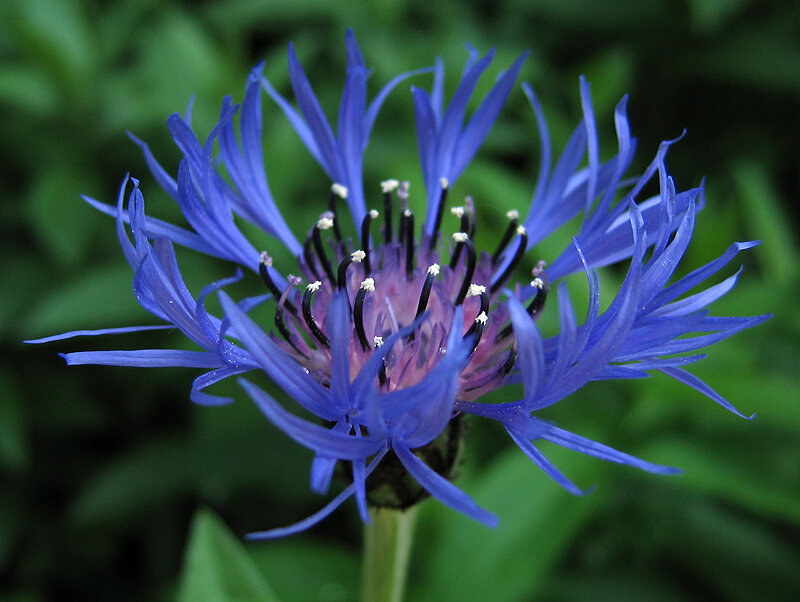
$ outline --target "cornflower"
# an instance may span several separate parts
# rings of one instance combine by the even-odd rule
[[[168,127],[183,156],[174,179],[157,161],[145,143],[134,136],[156,181],[178,204],[190,227],[180,227],[147,215],[138,180],[125,177],[114,206],[84,197],[93,207],[115,218],[119,243],[134,272],[133,290],[141,306],[163,321],[163,325],[69,332],[35,342],[162,328],[179,328],[200,350],[152,349],[64,353],[68,365],[96,364],[139,367],[183,366],[206,370],[191,385],[192,402],[217,406],[234,401],[207,393],[204,389],[234,375],[262,371],[292,399],[289,410],[246,378],[238,382],[273,425],[316,454],[309,471],[312,490],[327,493],[338,464],[351,483],[318,512],[296,524],[251,534],[254,539],[294,534],[318,522],[353,495],[363,521],[370,522],[369,506],[404,509],[429,496],[491,527],[498,519],[451,482],[463,437],[463,418],[471,415],[499,422],[522,452],[570,493],[583,493],[540,452],[535,442],[542,440],[609,461],[667,475],[677,469],[650,463],[539,419],[535,414],[595,380],[639,378],[657,370],[695,389],[733,413],[742,414],[684,367],[705,357],[697,351],[769,317],[711,317],[707,307],[734,287],[741,271],[711,286],[703,284],[754,242],[734,243],[718,258],[669,284],[691,239],[697,213],[704,205],[703,186],[679,191],[664,161],[673,140],[664,142],[641,175],[625,176],[635,154],[624,97],[613,114],[619,152],[601,163],[589,84],[579,81],[583,116],[554,167],[547,126],[540,105],[529,84],[522,85],[538,122],[541,151],[538,179],[527,212],[509,211],[507,229],[495,247],[479,251],[474,244],[477,222],[473,199],[449,208],[459,224],[448,233],[442,223],[450,192],[482,144],[514,86],[526,54],[501,73],[469,119],[465,111],[479,79],[493,60],[493,53],[481,56],[472,48],[454,96],[444,106],[444,64],[395,77],[368,103],[367,68],[353,32],[348,31],[346,77],[335,135],[290,44],[289,73],[297,109],[263,78],[261,63],[250,73],[241,107],[225,97],[218,122],[202,145],[191,128],[190,110],[169,117]],[[269,187],[262,156],[261,90],[278,105],[326,176],[329,192],[318,219],[298,239],[279,210]],[[433,70],[433,89],[412,88],[419,154],[427,201],[421,229],[409,204],[409,183],[389,178],[365,194],[361,163],[376,118],[387,95],[406,77]],[[211,283],[194,298],[184,283],[174,251],[175,244],[240,265],[233,277]],[[529,276],[516,274],[527,253],[553,231],[583,214],[571,244],[550,262],[538,261]],[[296,266],[275,266],[271,255],[253,246],[236,222],[249,221],[296,257]],[[610,305],[601,313],[597,268],[623,262],[628,270]],[[588,310],[579,325],[564,278],[582,271],[589,282]],[[220,289],[244,277],[246,269],[265,284],[266,294],[236,301]],[[545,339],[536,327],[555,285],[559,333]],[[248,315],[253,308],[271,298],[274,302],[274,329],[268,332]],[[499,403],[482,401],[487,392],[522,383],[523,397]],[[217,317],[206,311],[205,299],[216,291],[225,315]],[[641,199],[641,191],[656,177],[660,190],[654,197]],[[319,418],[313,422],[295,415],[295,404]],[[381,209],[367,208],[367,198]]]

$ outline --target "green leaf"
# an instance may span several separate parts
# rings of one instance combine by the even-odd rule
[[[270,578],[270,583],[285,602],[343,602],[357,599],[360,579],[360,556],[355,550],[334,543],[302,536],[251,544],[248,549],[252,557]]]
[[[187,549],[179,593],[177,598],[178,602],[213,601],[217,602],[238,601],[246,602],[277,601],[277,597],[259,571],[243,546],[220,519],[211,510],[201,509],[195,516]]]
[[[771,182],[772,176],[761,164],[743,163],[733,169],[738,195],[741,199],[742,214],[748,216],[749,235],[765,240],[757,252],[770,276],[781,282],[794,278],[800,269],[798,258],[798,246],[792,224],[783,211],[779,194]]]
[[[29,460],[29,445],[25,411],[21,399],[19,390],[10,373],[3,369],[0,373],[0,388],[4,392],[0,399],[0,464],[15,470],[20,470],[28,466]]]
[[[478,503],[499,516],[500,524],[496,530],[492,530],[446,507],[431,502],[421,509],[432,516],[435,533],[420,533],[417,542],[425,542],[425,547],[418,546],[413,554],[425,554],[423,579],[410,583],[412,599],[429,600],[526,600],[530,594],[543,586],[549,571],[605,499],[600,491],[581,498],[572,496],[542,474],[522,452],[515,448],[502,456],[495,464],[483,469],[479,483],[456,483],[472,495]],[[583,457],[573,452],[541,445],[543,452],[567,475],[583,486],[597,480],[607,470],[600,461]]]

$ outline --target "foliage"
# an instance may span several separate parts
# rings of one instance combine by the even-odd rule
[[[131,324],[148,319],[130,294],[130,277],[109,221],[80,201],[79,193],[110,201],[127,170],[142,179],[150,211],[175,219],[178,209],[159,193],[137,148],[123,135],[126,128],[147,141],[166,166],[175,163],[164,121],[195,95],[194,119],[201,129],[213,123],[224,93],[239,101],[250,66],[266,58],[265,73],[278,89],[287,90],[286,45],[292,39],[326,109],[333,112],[343,70],[342,37],[351,25],[375,68],[374,85],[401,71],[429,65],[438,53],[450,63],[463,61],[465,40],[482,50],[497,46],[502,65],[532,47],[522,73],[541,97],[557,146],[580,117],[578,74],[590,79],[607,157],[613,149],[612,107],[626,91],[642,164],[661,140],[688,130],[668,165],[684,189],[707,175],[707,203],[685,265],[699,265],[717,256],[731,240],[763,239],[764,243],[745,257],[746,277],[717,312],[744,316],[774,311],[771,322],[718,345],[696,372],[756,420],[745,423],[665,377],[618,385],[595,383],[548,415],[571,429],[652,461],[683,467],[684,476],[654,477],[554,449],[545,451],[580,486],[598,485],[591,495],[573,499],[517,453],[493,452],[499,432],[489,425],[471,428],[460,482],[501,516],[501,526],[493,532],[447,510],[423,504],[409,598],[585,600],[590,599],[790,599],[800,586],[795,568],[800,564],[800,380],[800,320],[796,311],[798,170],[800,7],[733,0],[440,2],[385,0],[368,4],[242,0],[188,4],[176,0],[92,3],[87,0],[8,0],[0,6],[1,225],[0,324],[4,360],[0,375],[0,597],[6,599],[192,599],[193,587],[214,588],[218,599],[349,600],[357,590],[360,523],[350,510],[294,540],[243,544],[243,533],[294,522],[324,503],[308,492],[303,471],[309,456],[272,428],[237,390],[238,402],[226,408],[194,408],[187,399],[192,370],[148,371],[64,367],[54,347],[24,348],[20,340],[71,329]],[[458,189],[477,197],[497,231],[478,232],[478,245],[499,238],[505,210],[526,206],[534,186],[536,135],[534,118],[518,90]],[[305,155],[277,108],[263,101],[270,185],[281,206],[314,215],[329,183]],[[366,166],[366,178],[408,177],[420,189],[407,86],[394,91],[376,128]],[[186,256],[189,287],[231,273],[227,266]],[[137,347],[174,345],[172,333],[138,334]],[[60,352],[87,347],[80,340],[57,347]],[[123,337],[106,341],[109,349],[130,343]]]

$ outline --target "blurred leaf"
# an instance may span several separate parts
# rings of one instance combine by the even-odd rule
[[[137,303],[131,291],[132,270],[123,260],[118,260],[110,265],[88,269],[75,280],[62,284],[60,288],[45,295],[16,326],[15,333],[26,338],[30,338],[63,332],[77,328],[97,328],[144,323],[157,323],[156,319],[145,312]]]
[[[646,449],[645,457],[666,458],[667,462],[684,470],[684,474],[675,479],[676,486],[684,486],[729,500],[755,512],[800,524],[800,507],[796,483],[783,483],[774,479],[772,471],[764,471],[757,468],[747,472],[742,464],[737,464],[734,460],[742,450],[738,447],[724,448],[718,443],[711,449],[692,444],[688,441],[672,439],[655,442]],[[760,453],[768,453],[763,444],[759,448]],[[758,467],[758,456],[755,463]]]
[[[500,524],[495,531],[437,503],[429,502],[423,511],[429,513],[435,528],[430,534],[418,536],[415,551],[423,558],[424,573],[418,581],[411,581],[410,599],[425,600],[524,600],[544,584],[549,571],[604,500],[602,491],[583,497],[574,497],[551,481],[518,449],[514,448],[481,472],[476,482],[458,482],[481,505],[499,516]],[[605,467],[599,462],[565,450],[542,446],[544,452],[563,472],[580,484],[589,481],[605,471]]]
[[[76,162],[80,162],[80,157],[74,155],[51,161],[48,169],[42,171],[40,175],[33,183],[27,196],[29,200],[27,208],[31,215],[31,224],[55,266],[59,268],[71,267],[80,262],[88,251],[92,239],[88,235],[98,222],[97,217],[82,210],[83,204],[79,197],[80,191],[91,188],[91,180]]]
[[[779,194],[772,183],[774,179],[767,168],[753,163],[741,163],[733,168],[733,172],[738,194],[741,198],[740,206],[742,215],[747,215],[748,234],[764,239],[758,252],[768,276],[783,282],[795,277],[800,273],[800,255],[795,234],[796,230],[782,209]]]
[[[698,580],[706,581],[720,595],[721,599],[748,602],[755,599],[786,600],[794,599],[798,590],[797,568],[800,564],[800,555],[795,547],[786,539],[770,531],[752,520],[745,519],[719,505],[714,505],[705,501],[696,500],[675,518],[674,536],[667,545],[675,549],[675,558],[695,574]]]
[[[269,576],[271,584],[285,602],[343,602],[357,599],[360,580],[360,559],[358,553],[350,548],[307,537],[302,536],[295,538],[291,538],[262,542],[247,543],[247,549],[265,575]]]
[[[17,24],[22,43],[33,56],[54,76],[75,93],[86,83],[93,68],[96,55],[88,21],[89,16],[83,7],[83,3],[73,0],[26,0],[14,2],[17,7]]]
[[[40,73],[29,67],[21,67],[10,64],[5,64],[0,67],[0,103],[6,103],[12,106],[15,111],[34,114],[41,116],[52,113],[58,106],[58,92],[49,80]]]
[[[13,470],[18,471],[28,466],[30,457],[26,415],[16,382],[7,370],[3,369],[0,372],[0,389],[3,393],[0,397],[0,464]]]
[[[752,3],[752,0],[688,0],[688,5],[695,28],[699,31],[714,31],[718,29],[728,20],[748,5]]]
[[[256,602],[278,601],[277,597],[258,570],[242,545],[217,516],[209,510],[203,509],[196,514],[191,530],[179,592],[177,598],[178,602],[203,602],[211,600],[221,602]]]

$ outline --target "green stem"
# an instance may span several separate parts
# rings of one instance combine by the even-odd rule
[[[416,505],[405,511],[401,511],[382,508],[371,511],[372,523],[365,526],[365,535],[363,569],[362,598],[363,602],[400,602],[403,598],[410,554],[413,539],[416,513]]]

